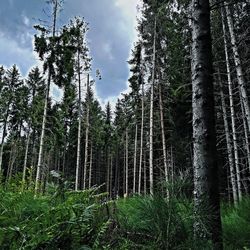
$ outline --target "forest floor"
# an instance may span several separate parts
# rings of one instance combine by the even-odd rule
[[[28,190],[21,192],[17,184],[12,186],[0,188],[0,249],[46,249],[50,250],[57,249],[135,249],[211,249],[208,242],[201,242],[198,247],[193,244],[192,233],[193,215],[191,201],[182,197],[168,200],[160,196],[137,196],[113,201],[107,199],[107,194],[99,192],[98,188],[79,192],[59,190],[56,186],[50,185],[47,194],[35,197],[33,192]],[[250,198],[245,198],[236,208],[225,203],[222,204],[223,237],[225,249],[250,249]]]

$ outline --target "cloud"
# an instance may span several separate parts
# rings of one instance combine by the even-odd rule
[[[121,92],[127,89],[127,80],[129,75],[129,71],[127,62],[131,49],[132,44],[136,37],[136,33],[135,29],[136,23],[136,6],[139,0],[69,0],[64,3],[63,10],[59,15],[57,26],[59,27],[64,24],[68,23],[69,19],[75,16],[84,16],[85,20],[90,23],[90,30],[88,34],[88,40],[91,41],[90,45],[90,49],[93,60],[92,68],[94,73],[96,69],[100,69],[102,76],[102,80],[96,82],[96,95],[101,98],[101,101],[117,98]],[[0,54],[1,62],[9,66],[15,63],[19,65],[24,75],[35,64],[41,65],[41,62],[37,60],[32,47],[32,41],[35,31],[32,26],[38,22],[38,19],[49,21],[48,16],[44,14],[43,9],[47,9],[45,13],[49,13],[49,9],[43,0],[36,1],[26,0],[10,0],[8,1],[3,1],[1,10],[0,21],[0,29],[1,33],[0,40]],[[53,92],[57,95],[56,91]]]
[[[22,74],[26,75],[29,69],[37,62],[35,56],[31,52],[29,48],[25,48],[21,46],[20,45],[17,41],[10,39],[7,37],[1,31],[0,33],[0,49],[1,61],[0,63],[6,66],[6,67],[10,67],[14,64],[18,64],[17,65],[20,69],[22,73]]]
[[[23,22],[28,28],[30,25],[30,21],[28,17],[24,14],[22,16]]]

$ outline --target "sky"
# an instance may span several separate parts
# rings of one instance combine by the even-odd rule
[[[88,38],[91,55],[93,59],[92,66],[93,74],[97,68],[101,71],[102,78],[101,82],[97,80],[95,89],[96,94],[102,105],[109,101],[114,104],[118,96],[128,88],[127,81],[129,74],[129,70],[127,62],[132,48],[133,43],[136,39],[136,19],[138,0],[65,0],[63,7],[58,20],[58,27],[64,24],[68,23],[69,19],[75,16],[82,16],[89,24],[90,29],[88,33]],[[46,3],[46,0],[1,0],[0,17],[0,63],[6,67],[11,67],[14,63],[18,66],[23,76],[26,76],[30,69],[36,65],[41,65],[33,49],[33,37],[35,33],[33,26],[39,23],[39,20],[48,20],[49,7]],[[56,96],[61,94],[55,87],[52,94]]]

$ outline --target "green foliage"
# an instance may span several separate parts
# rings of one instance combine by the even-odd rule
[[[169,200],[161,196],[135,197],[128,200],[122,200],[118,202],[119,211],[118,214],[118,219],[124,229],[128,233],[128,237],[137,244],[142,244],[151,247],[141,249],[179,249],[188,241],[189,233],[192,229],[192,207],[190,203],[183,201],[181,203],[174,199]]]
[[[105,208],[102,201],[105,194],[101,195],[96,195],[97,189],[80,192],[71,192],[65,193],[65,200],[52,196],[46,196],[34,198],[34,194],[30,192],[16,193],[0,190],[0,198],[1,202],[0,207],[0,243],[1,249],[100,249],[100,245],[103,237],[110,224]]]
[[[15,176],[7,187],[0,187],[0,243],[1,249],[95,249],[194,249],[212,249],[208,241],[194,245],[193,236],[193,204],[185,197],[181,191],[170,199],[165,198],[160,195],[150,196],[137,196],[116,201],[107,201],[107,193],[99,193],[100,187],[78,192],[72,191],[67,191],[67,182],[61,185],[50,183],[47,187],[45,196],[34,197],[33,191],[20,192],[20,176]],[[235,208],[225,204],[222,210],[224,249],[250,249],[250,199],[246,198]]]
[[[232,207],[226,207],[222,210],[223,232],[224,241],[227,248],[225,249],[249,249],[250,247],[250,198],[245,198],[236,208]]]

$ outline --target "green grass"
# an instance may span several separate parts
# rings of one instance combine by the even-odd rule
[[[174,249],[211,249],[209,243],[202,242],[195,246],[193,239],[193,222],[192,203],[184,197],[174,198],[168,200],[160,196],[137,196],[115,201],[106,201],[106,194],[99,194],[99,190],[95,189],[78,192],[61,191],[55,186],[50,186],[47,195],[35,197],[31,191],[21,192],[17,189],[12,188],[7,190],[0,188],[0,249],[6,250],[27,249],[68,249],[122,249]],[[223,235],[225,249],[250,249],[250,198],[245,198],[236,208],[224,203],[222,209]]]
[[[34,198],[34,195],[30,192],[18,193],[8,192],[0,190],[0,198],[1,202],[0,207],[0,249],[47,249],[51,250],[56,249],[99,249],[100,245],[103,245],[102,238],[105,234],[110,222],[106,212],[102,200],[102,195],[97,195],[94,190],[82,192],[77,192],[65,193],[64,199],[52,196],[46,196]]]

